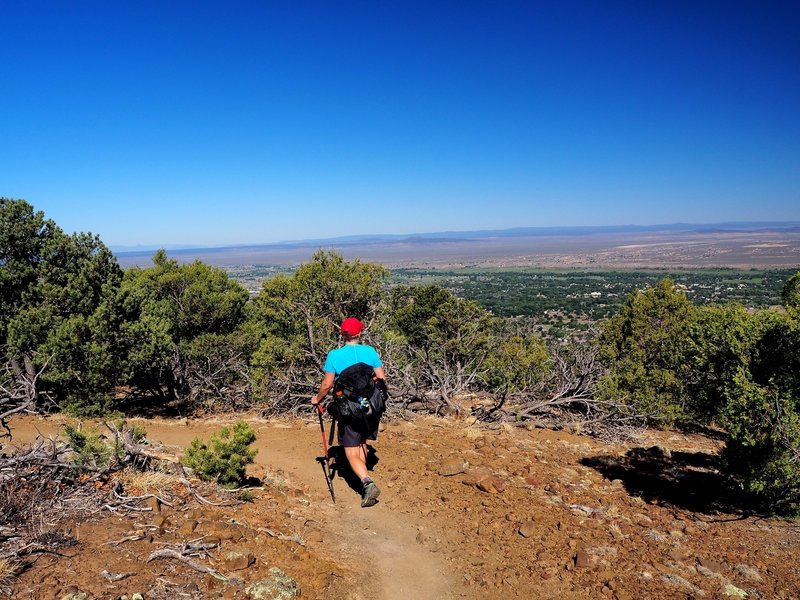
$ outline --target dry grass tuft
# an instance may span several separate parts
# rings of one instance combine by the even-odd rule
[[[134,495],[140,495],[151,494],[160,495],[172,489],[175,485],[179,483],[179,476],[156,471],[138,471],[134,469],[125,469],[114,476],[123,486],[127,494]]]
[[[9,583],[15,576],[16,572],[16,565],[7,559],[3,558],[0,558],[0,585],[4,585]]]

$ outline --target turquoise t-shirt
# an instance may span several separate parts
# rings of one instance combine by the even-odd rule
[[[328,353],[324,367],[325,372],[332,373],[337,376],[348,367],[361,362],[365,363],[375,368],[381,367],[382,363],[375,349],[371,346],[356,344],[345,345]]]

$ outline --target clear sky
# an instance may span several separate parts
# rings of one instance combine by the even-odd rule
[[[490,1],[217,1],[4,0],[0,6],[0,196],[26,199],[68,231],[93,231],[109,245],[252,243],[370,233],[404,233],[531,226],[640,224],[800,219],[800,1],[675,0],[582,2]]]

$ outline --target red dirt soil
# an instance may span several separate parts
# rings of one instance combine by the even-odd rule
[[[426,418],[384,424],[375,448],[374,477],[383,491],[377,506],[361,509],[358,495],[340,476],[333,479],[337,502],[332,503],[318,458],[322,453],[318,422],[311,420],[275,421],[247,418],[258,434],[256,462],[250,472],[264,482],[252,501],[236,507],[205,507],[189,503],[180,510],[162,506],[160,514],[145,512],[127,516],[104,511],[87,520],[53,523],[53,527],[79,541],[59,554],[44,554],[13,583],[13,598],[58,598],[77,588],[92,598],[117,598],[138,592],[150,598],[246,598],[245,588],[277,566],[299,583],[303,597],[328,599],[529,598],[612,598],[623,599],[723,598],[746,592],[750,598],[800,598],[800,568],[796,560],[800,529],[794,521],[745,516],[715,501],[719,480],[712,463],[719,444],[706,436],[657,431],[623,446],[560,432],[506,426],[491,430],[467,422]],[[233,577],[224,584],[175,560],[144,561],[155,549],[204,536],[220,538],[220,548],[197,560]],[[207,438],[224,423],[220,421],[135,420],[130,421],[147,429],[148,439],[181,449],[195,437]],[[66,420],[23,417],[11,422],[15,445],[30,442],[38,432],[55,435]],[[232,548],[246,548],[256,557],[255,565],[226,573],[223,554]],[[145,539],[115,543],[138,529],[149,533]],[[114,583],[99,575],[103,572],[132,574]],[[158,516],[167,519],[159,528],[152,525]]]

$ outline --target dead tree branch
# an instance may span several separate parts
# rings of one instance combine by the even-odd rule
[[[23,412],[34,413],[37,408],[37,402],[42,394],[38,390],[39,379],[46,369],[53,356],[49,356],[39,368],[35,368],[32,360],[26,356],[24,362],[24,369],[17,360],[7,355],[4,349],[1,355],[8,357],[0,370],[0,425],[5,431],[4,437],[11,437],[11,430],[7,422],[9,417]]]
[[[205,573],[213,577],[222,581],[227,581],[228,578],[212,568],[197,562],[188,556],[176,550],[170,549],[162,549],[152,552],[145,562],[149,562],[159,559],[168,559],[170,558],[178,560],[186,564],[193,569],[200,572]]]

